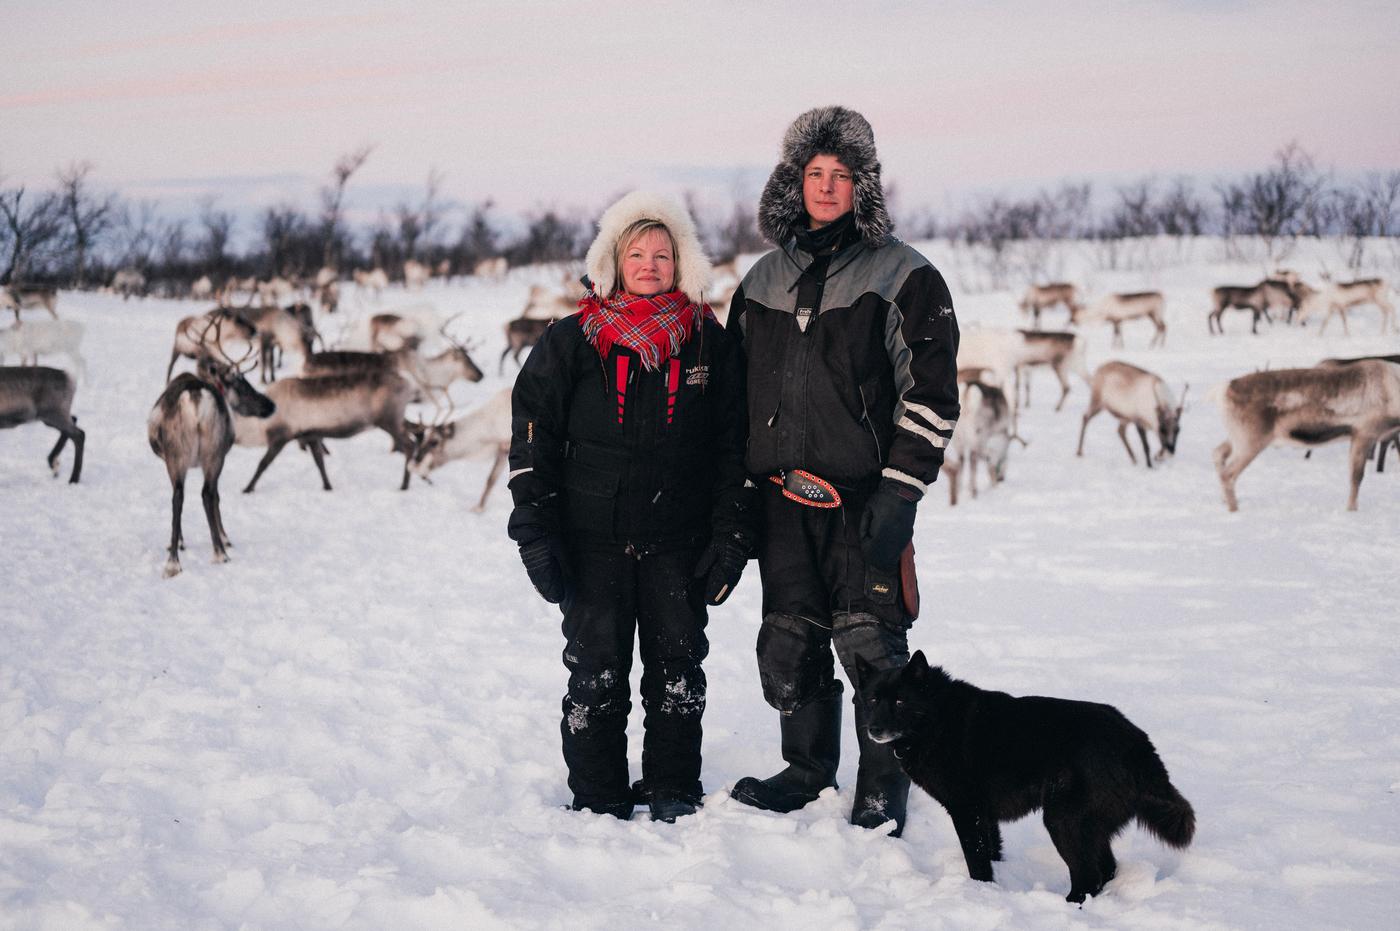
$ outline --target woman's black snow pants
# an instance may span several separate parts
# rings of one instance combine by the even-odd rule
[[[694,546],[635,556],[619,545],[576,543],[569,550],[573,597],[566,602],[562,627],[567,643],[562,656],[570,674],[561,727],[563,750],[576,807],[616,804],[630,798],[626,726],[631,705],[629,682],[635,629],[643,664],[640,692],[644,713],[642,776],[651,795],[697,799],[701,796],[701,720],[706,700],[706,681],[701,665],[708,652],[707,617],[700,583],[691,577],[702,547]]]

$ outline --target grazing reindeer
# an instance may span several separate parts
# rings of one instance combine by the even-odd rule
[[[524,350],[534,346],[554,320],[523,317],[509,321],[505,325],[506,346],[501,355],[498,366],[498,375],[503,373],[505,358],[510,354],[519,368],[521,364],[520,357]]]
[[[247,355],[255,350],[254,340],[257,330],[235,311],[220,307],[197,316],[185,317],[178,323],[166,377],[169,383],[175,362],[182,356],[195,359],[211,355],[228,358],[233,354],[228,351],[232,343],[243,343],[247,348]]]
[[[71,375],[61,370],[45,367],[0,367],[0,430],[35,421],[41,422],[59,431],[60,436],[46,460],[54,475],[58,475],[58,458],[69,439],[73,440],[75,455],[69,483],[79,483],[82,465],[85,435],[70,412],[76,383]]]
[[[1235,483],[1240,473],[1264,449],[1279,442],[1313,446],[1350,436],[1351,481],[1347,510],[1356,510],[1359,487],[1373,445],[1400,429],[1400,364],[1377,360],[1362,360],[1347,365],[1257,372],[1231,380],[1223,391],[1222,410],[1228,437],[1213,453],[1228,510],[1237,511]]]
[[[394,441],[394,449],[406,453],[401,488],[406,489],[409,483],[408,461],[413,452],[412,440],[404,428],[404,411],[413,394],[413,385],[395,372],[384,373],[337,375],[314,378],[297,377],[279,380],[266,389],[267,396],[278,406],[276,412],[267,419],[235,418],[235,443],[246,446],[266,446],[267,450],[243,493],[251,493],[261,475],[289,442],[296,441],[308,448],[322,478],[324,490],[333,490],[324,467],[324,438],[348,438],[374,426],[384,430]]]
[[[1166,336],[1166,326],[1164,318],[1164,297],[1159,291],[1120,293],[1107,295],[1086,310],[1071,309],[1071,323],[1076,324],[1100,322],[1109,322],[1113,328],[1112,346],[1121,348],[1123,344],[1121,326],[1123,322],[1135,319],[1146,318],[1154,324],[1156,331],[1148,346],[1164,345]]]
[[[1050,366],[1060,385],[1062,393],[1055,407],[1056,412],[1061,410],[1070,390],[1067,371],[1076,373],[1088,384],[1090,377],[1084,358],[1084,342],[1076,334],[1031,330],[1018,330],[1024,342],[1016,356],[1017,406],[1020,404],[1019,387],[1022,381],[1021,372],[1025,370],[1025,406],[1030,407],[1030,368],[1039,365]]]
[[[1320,330],[1321,336],[1334,313],[1341,318],[1344,334],[1349,336],[1346,311],[1350,308],[1367,303],[1375,304],[1381,311],[1381,334],[1396,330],[1395,309],[1386,296],[1387,284],[1382,278],[1363,279],[1344,283],[1333,282],[1324,275],[1326,285],[1319,291],[1310,291],[1305,299],[1299,316],[1300,322],[1305,323],[1307,319],[1323,308],[1327,311]]]
[[[1040,315],[1043,310],[1062,305],[1069,311],[1071,320],[1082,308],[1075,285],[1071,283],[1060,282],[1043,285],[1030,285],[1018,305],[1022,314],[1033,315],[1033,327],[1038,330],[1040,326]]]
[[[985,464],[989,482],[994,486],[1004,480],[1011,439],[1026,442],[1015,434],[1012,427],[1011,407],[1002,389],[978,381],[973,373],[969,373],[969,378],[962,389],[960,419],[941,469],[948,476],[950,506],[957,506],[960,473],[966,468],[970,493],[974,499],[978,496],[976,474],[979,463]]]
[[[53,319],[58,320],[56,312],[57,292],[54,288],[38,286],[11,286],[0,287],[0,308],[10,308],[13,312],[16,324],[20,322],[20,311],[42,307],[47,310]]]
[[[505,388],[479,407],[462,417],[446,423],[429,425],[409,424],[407,428],[415,433],[416,449],[410,470],[427,481],[431,472],[451,461],[494,455],[493,464],[481,496],[472,512],[481,512],[507,458],[511,437],[511,388]]]
[[[64,354],[71,359],[80,378],[85,374],[85,363],[78,349],[84,334],[83,324],[73,320],[36,320],[0,331],[0,362],[9,353],[18,354],[21,364],[37,364],[39,355]]]
[[[1134,465],[1136,458],[1125,433],[1129,423],[1136,427],[1144,450],[1145,464],[1151,469],[1152,457],[1146,431],[1151,430],[1157,433],[1161,447],[1155,459],[1159,461],[1174,453],[1187,388],[1183,388],[1182,402],[1175,402],[1165,382],[1157,375],[1127,363],[1111,361],[1099,366],[1090,381],[1091,399],[1082,422],[1077,455],[1082,457],[1085,434],[1088,422],[1101,410],[1106,409],[1119,420],[1118,434]]]
[[[185,477],[189,470],[198,466],[203,474],[202,501],[212,539],[215,562],[228,562],[227,547],[232,545],[224,528],[221,514],[218,481],[228,452],[234,444],[234,428],[230,407],[241,417],[266,418],[274,413],[275,404],[252,388],[237,368],[216,363],[206,357],[199,362],[199,376],[183,373],[170,382],[160,396],[148,417],[148,438],[152,451],[164,461],[172,486],[172,534],[164,576],[168,578],[180,573],[179,550],[183,548],[182,518]]]

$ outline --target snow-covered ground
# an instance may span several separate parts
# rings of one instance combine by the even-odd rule
[[[903,840],[849,827],[855,739],[848,713],[840,790],[788,817],[753,811],[726,798],[735,779],[779,769],[776,715],[761,700],[753,649],[760,603],[756,568],[711,620],[703,811],[672,826],[569,813],[557,727],[564,681],[557,611],[534,596],[504,531],[510,501],[499,489],[481,516],[470,513],[490,463],[454,464],[404,494],[384,435],[331,443],[332,493],[322,492],[309,456],[289,448],[248,497],[240,494],[259,452],[235,448],[223,477],[233,562],[214,566],[197,494],[188,495],[183,575],[162,579],[171,490],[144,436],[176,320],[196,305],[63,293],[59,312],[86,324],[89,377],[73,406],[88,439],[81,485],[50,479],[42,463],[54,433],[32,424],[0,435],[0,926],[19,928],[893,928],[1391,928],[1400,926],[1400,658],[1393,601],[1400,575],[1400,464],[1363,482],[1358,513],[1346,513],[1346,446],[1266,452],[1240,478],[1240,512],[1226,513],[1209,453],[1224,435],[1208,388],[1255,368],[1310,364],[1325,356],[1397,351],[1400,337],[1380,338],[1374,308],[1354,315],[1351,337],[1279,326],[1252,338],[1243,313],[1227,317],[1225,337],[1206,336],[1209,287],[1257,279],[1258,267],[1215,264],[1210,244],[1198,244],[1199,259],[1143,275],[1093,275],[1096,289],[1163,287],[1171,326],[1165,350],[1147,350],[1148,329],[1129,324],[1126,351],[1110,353],[1107,329],[1090,334],[1089,365],[1121,357],[1191,386],[1177,457],[1152,471],[1130,465],[1107,414],[1091,423],[1083,460],[1073,456],[1087,390],[1078,382],[1063,413],[1051,412],[1052,380],[1040,373],[1006,483],[952,509],[940,484],[923,505],[915,536],[925,605],[910,642],[954,674],[987,688],[1112,702],[1149,733],[1199,819],[1194,846],[1176,854],[1133,826],[1118,840],[1119,878],[1081,910],[1064,902],[1069,875],[1036,817],[1009,828],[995,886],[969,881],[947,814],[916,789]],[[391,290],[376,309],[432,300],[461,336],[479,337],[486,381],[456,388],[460,408],[485,400],[514,374],[495,375],[501,327],[542,274],[523,269],[496,285],[469,281],[410,295]],[[1009,293],[959,294],[953,255],[928,247],[949,273],[962,325],[1016,323]]]

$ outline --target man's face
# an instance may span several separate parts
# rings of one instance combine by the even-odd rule
[[[803,190],[804,202],[810,221],[810,228],[815,229],[827,225],[853,209],[853,180],[851,170],[835,157],[830,155],[818,154],[809,161],[804,170]]]

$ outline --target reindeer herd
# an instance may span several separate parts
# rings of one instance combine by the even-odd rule
[[[338,311],[338,276],[323,272],[306,293],[271,282],[235,281],[210,292],[217,305],[176,323],[164,387],[149,414],[147,431],[150,447],[163,462],[172,485],[172,526],[165,575],[179,573],[185,476],[196,467],[203,473],[202,500],[217,562],[228,558],[218,484],[226,456],[234,444],[265,449],[243,492],[249,494],[278,455],[293,442],[310,456],[327,492],[326,443],[377,428],[390,436],[390,452],[401,456],[400,489],[457,459],[490,458],[493,466],[474,510],[481,511],[504,466],[510,438],[510,389],[506,387],[470,413],[457,416],[449,389],[458,381],[480,382],[484,375],[471,356],[476,345],[457,340],[430,304],[406,306],[367,317],[366,349],[329,348],[317,328]],[[1075,454],[1083,456],[1090,421],[1105,410],[1116,419],[1119,437],[1132,463],[1138,462],[1128,430],[1135,431],[1147,469],[1175,453],[1188,385],[1177,393],[1157,374],[1122,361],[1107,361],[1091,372],[1086,364],[1084,326],[1109,323],[1120,347],[1124,322],[1145,318],[1155,328],[1150,346],[1165,345],[1164,295],[1156,291],[1112,294],[1086,302],[1074,284],[1031,286],[1018,304],[1033,328],[965,327],[957,362],[963,412],[943,464],[953,506],[964,483],[975,499],[979,470],[993,486],[1004,480],[1013,444],[1027,445],[1019,433],[1019,411],[1031,403],[1031,374],[1038,366],[1049,369],[1061,387],[1054,410],[1064,408],[1074,375],[1090,389]],[[1355,509],[1359,484],[1372,455],[1382,471],[1388,444],[1400,449],[1400,355],[1324,360],[1312,368],[1266,371],[1240,376],[1210,395],[1221,407],[1227,438],[1213,454],[1226,506],[1236,510],[1235,484],[1241,472],[1264,448],[1280,442],[1311,446],[1342,438],[1351,439],[1349,509]],[[57,316],[57,294],[43,289],[0,289],[0,306],[14,310],[16,325],[0,331],[0,363],[13,354],[21,364],[0,367],[0,428],[38,421],[60,433],[46,461],[53,472],[68,441],[75,447],[70,482],[80,481],[85,436],[71,410],[83,364],[81,324]],[[1370,279],[1311,287],[1292,272],[1278,271],[1253,285],[1214,288],[1207,317],[1208,332],[1219,333],[1225,310],[1248,310],[1254,330],[1278,316],[1298,325],[1323,314],[1322,325],[1364,303],[1375,304],[1382,312],[1382,333],[1395,328],[1385,281]],[[506,324],[498,371],[533,345],[551,323],[573,311],[581,290],[568,279],[552,287],[533,285],[522,312]],[[1061,307],[1074,331],[1041,330],[1040,316]],[[357,294],[375,294],[387,285],[386,275],[356,274]],[[75,374],[36,364],[42,355],[67,355]],[[714,303],[722,314],[739,276],[733,273]],[[426,265],[404,278],[419,288],[428,275]],[[20,310],[46,310],[49,318],[20,321]],[[430,418],[406,416],[411,405],[434,411]],[[193,360],[194,372],[174,373],[180,359]],[[300,362],[293,375],[284,371],[289,356]],[[256,367],[259,387],[249,381]]]

